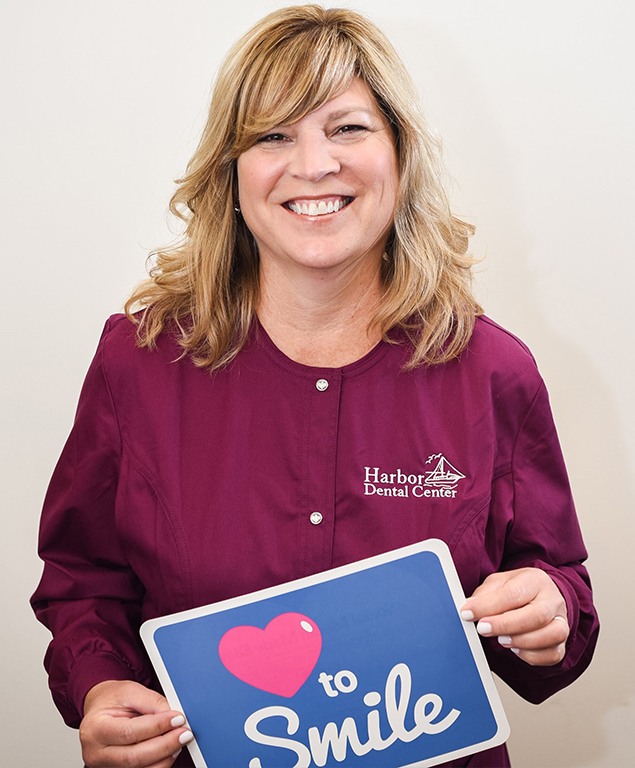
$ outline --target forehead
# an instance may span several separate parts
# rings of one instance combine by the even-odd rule
[[[358,78],[354,78],[350,85],[340,93],[318,106],[304,117],[315,117],[329,119],[336,119],[358,111],[370,114],[374,116],[383,116],[374,96],[366,84]]]

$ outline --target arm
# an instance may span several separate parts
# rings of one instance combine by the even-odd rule
[[[530,701],[538,703],[575,680],[587,668],[593,653],[599,628],[588,575],[582,563],[586,555],[552,418],[546,391],[543,384],[534,399],[516,438],[509,472],[495,481],[492,498],[492,515],[508,519],[504,544],[488,542],[490,551],[500,548],[495,559],[500,561],[499,572],[489,575],[465,604],[466,617],[478,620],[479,631],[486,637],[486,652],[493,670],[521,695]]]
[[[149,688],[153,676],[140,642],[138,632],[144,588],[129,565],[118,538],[115,513],[121,449],[117,416],[103,369],[103,348],[109,329],[108,323],[83,387],[73,428],[54,472],[45,500],[40,531],[40,553],[45,563],[43,577],[31,601],[37,616],[54,634],[45,658],[54,701],[68,725],[79,726],[83,760],[89,767],[133,765],[169,768],[183,745],[193,738],[181,713],[172,711],[164,697]]]
[[[130,568],[116,534],[115,508],[121,447],[116,413],[103,372],[103,347],[109,328],[107,324],[81,393],[73,428],[56,467],[45,500],[40,529],[39,552],[45,564],[41,581],[31,601],[37,616],[52,632],[53,638],[45,658],[53,698],[67,724],[77,727],[83,713],[83,701],[89,689],[103,680],[133,680],[148,685],[151,680],[151,671],[140,646],[137,632],[143,588]]]

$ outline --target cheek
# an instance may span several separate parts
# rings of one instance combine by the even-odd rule
[[[272,192],[275,188],[276,181],[279,176],[277,165],[268,158],[262,158],[250,155],[250,149],[238,158],[237,165],[238,190],[241,209],[255,211],[260,204],[267,203]]]
[[[376,188],[379,190],[382,206],[387,212],[389,210],[394,211],[399,191],[400,182],[397,157],[395,152],[392,148],[388,152],[384,146],[384,153],[374,156],[374,176]]]
[[[400,181],[397,169],[393,162],[388,162],[383,170],[382,199],[382,205],[388,213],[389,210],[391,217],[394,212],[396,205],[399,192]]]
[[[237,164],[237,170],[238,192],[240,206],[243,211],[248,210],[257,196],[257,176],[254,172],[254,163],[249,160],[245,155],[241,155],[238,159]]]
[[[263,195],[265,173],[261,163],[257,156],[251,155],[249,150],[239,157],[237,163],[237,173],[239,197],[241,204],[241,208],[246,209],[251,208],[259,202]]]

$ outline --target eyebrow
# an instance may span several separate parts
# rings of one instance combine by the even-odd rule
[[[327,115],[327,121],[336,121],[345,117],[353,113],[360,112],[365,114],[372,118],[380,118],[384,117],[379,109],[375,109],[360,105],[359,105],[333,111]],[[281,123],[274,127],[284,128],[294,124],[292,123]]]
[[[362,112],[367,114],[372,117],[377,116],[377,112],[370,108],[362,106],[353,106],[345,109],[339,110],[329,113],[328,118],[332,120],[336,120],[355,112]]]

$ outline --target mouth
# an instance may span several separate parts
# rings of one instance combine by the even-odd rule
[[[300,198],[287,201],[283,205],[286,209],[298,215],[303,216],[317,217],[337,213],[349,205],[354,199],[353,197],[341,196],[333,196],[335,197],[322,198],[318,200],[314,199],[304,199]]]

